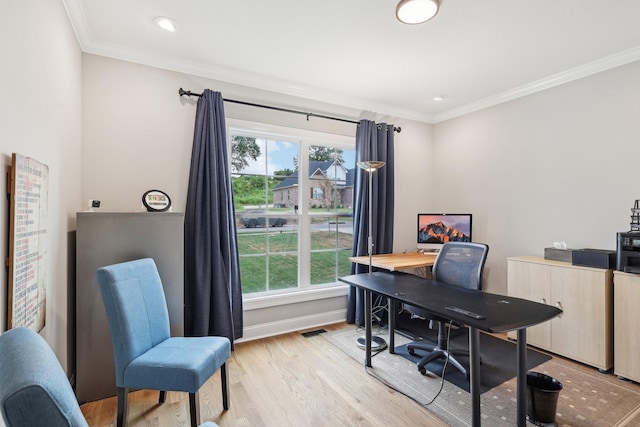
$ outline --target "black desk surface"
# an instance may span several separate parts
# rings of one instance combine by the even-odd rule
[[[562,313],[559,308],[523,299],[462,288],[404,273],[374,272],[347,276],[338,278],[342,282],[386,296],[401,302],[420,307],[433,314],[472,327],[492,333],[501,333],[524,328],[544,322]],[[449,306],[456,306],[487,317],[480,320],[445,309]]]

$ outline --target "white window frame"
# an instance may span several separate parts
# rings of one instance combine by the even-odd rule
[[[243,305],[245,310],[249,310],[333,297],[347,295],[349,286],[341,282],[337,282],[320,285],[311,285],[309,280],[310,274],[310,253],[311,246],[309,229],[310,225],[310,219],[307,203],[299,203],[298,218],[300,230],[299,234],[298,263],[298,287],[274,291],[258,292],[250,294],[243,294]],[[296,142],[300,144],[299,159],[308,159],[309,155],[308,146],[324,145],[351,150],[355,150],[355,135],[348,136],[307,130],[235,119],[226,119],[229,154],[231,150],[231,138],[235,133],[253,137]],[[309,179],[299,179],[298,198],[304,201],[304,195],[309,194]],[[299,177],[308,177],[308,162],[302,161],[298,163]]]

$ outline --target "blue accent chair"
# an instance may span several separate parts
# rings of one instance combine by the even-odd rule
[[[38,333],[26,328],[15,328],[0,335],[0,407],[6,427],[88,427],[65,373],[46,341]],[[218,427],[214,422],[208,422],[199,427]]]
[[[162,284],[155,262],[150,257],[99,268],[96,274],[105,307],[113,342],[118,406],[117,427],[126,426],[127,414],[127,397],[130,389],[147,389],[160,391],[159,403],[164,403],[167,391],[181,391],[189,393],[191,425],[197,427],[198,413],[196,394],[203,384],[220,368],[221,374],[223,407],[226,411],[229,407],[226,362],[230,356],[231,344],[227,337],[170,337],[169,316]]]
[[[52,427],[88,427],[67,377],[57,358],[45,340],[33,330],[25,328],[14,328],[0,335],[0,402],[3,419],[7,427],[38,427],[46,425]]]

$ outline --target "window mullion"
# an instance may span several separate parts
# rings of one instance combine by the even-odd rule
[[[299,259],[298,286],[302,288],[310,286],[310,271],[311,267],[310,250],[311,252],[309,207],[308,198],[304,196],[308,194],[310,190],[309,179],[309,164],[308,160],[309,154],[309,144],[305,141],[301,141],[300,146],[298,166],[299,170],[298,176],[299,192],[299,204],[298,208],[299,220]]]

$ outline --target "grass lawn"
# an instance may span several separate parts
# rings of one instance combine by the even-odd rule
[[[297,287],[298,271],[298,231],[284,231],[269,229],[268,233],[263,230],[247,233],[238,233],[238,245],[240,257],[240,266],[243,294],[249,293]],[[311,273],[310,284],[330,283],[336,281],[337,277],[350,274],[350,263],[348,259],[351,255],[351,234],[332,231],[318,231],[313,233],[311,255]],[[269,275],[267,281],[267,270]]]

